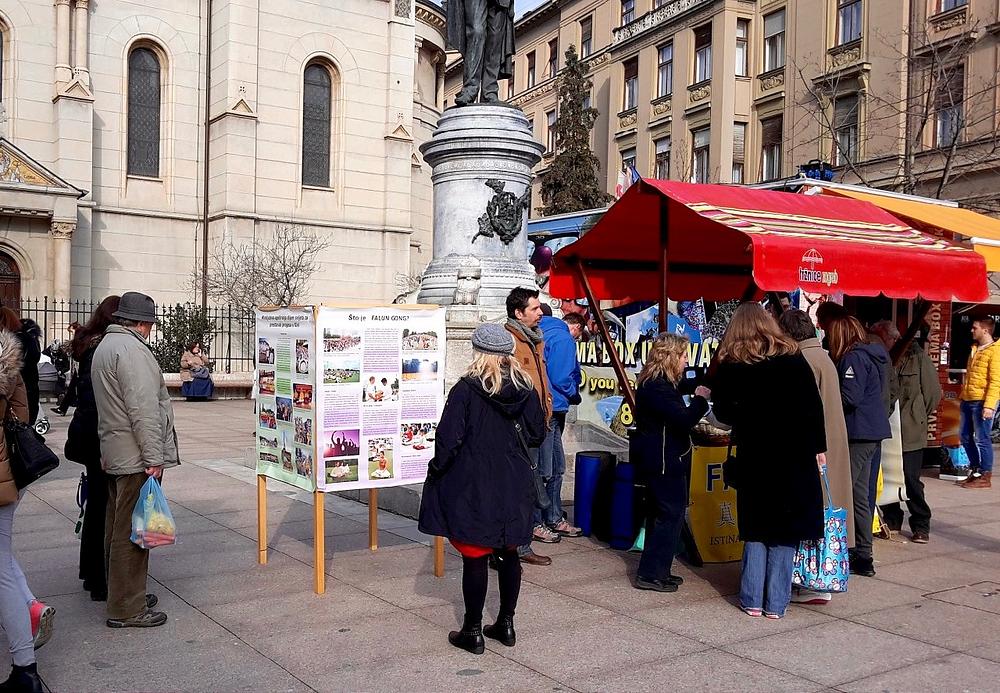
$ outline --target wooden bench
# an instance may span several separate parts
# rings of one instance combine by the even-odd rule
[[[251,395],[253,376],[253,371],[243,373],[213,373],[212,378],[215,386],[214,399],[247,399]],[[182,399],[181,390],[182,381],[179,373],[164,373],[164,379],[172,399]]]

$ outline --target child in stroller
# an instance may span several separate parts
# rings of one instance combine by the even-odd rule
[[[64,416],[70,403],[67,382],[67,377],[71,369],[71,360],[66,350],[70,343],[55,341],[43,350],[38,368],[39,376],[39,393],[40,397],[46,396],[50,398],[54,396],[60,404],[52,410]],[[50,423],[47,416],[40,410],[34,426],[39,435],[44,435],[50,430]]]

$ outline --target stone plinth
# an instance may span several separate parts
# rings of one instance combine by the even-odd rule
[[[533,139],[527,118],[519,109],[505,106],[474,105],[446,110],[431,139],[420,147],[425,159],[431,166],[434,195],[434,235],[433,258],[422,276],[417,302],[443,305],[502,306],[509,291],[517,286],[536,287],[535,272],[527,261],[528,249],[526,227],[533,167],[540,159],[545,147]]]

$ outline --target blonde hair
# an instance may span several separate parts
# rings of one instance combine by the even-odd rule
[[[686,336],[671,334],[662,334],[654,339],[647,355],[645,364],[637,379],[637,385],[640,385],[648,380],[663,377],[675,385],[679,382],[683,369],[682,364],[684,356],[688,354],[689,348],[689,341]]]
[[[475,357],[470,365],[466,375],[478,379],[484,390],[493,396],[500,392],[505,376],[509,378],[517,389],[530,389],[534,387],[530,376],[515,358],[505,355],[496,355],[476,352]]]
[[[866,342],[867,334],[862,324],[852,316],[843,316],[834,319],[829,323],[826,333],[831,359],[835,362],[839,362],[847,352],[851,350],[856,344]]]
[[[718,356],[721,361],[752,364],[777,356],[798,353],[799,349],[797,342],[782,331],[773,317],[759,304],[751,302],[740,305],[734,313],[718,350]]]

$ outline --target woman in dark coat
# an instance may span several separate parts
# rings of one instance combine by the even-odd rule
[[[76,331],[72,344],[72,357],[78,361],[77,386],[77,405],[69,427],[65,451],[66,458],[86,466],[88,493],[81,536],[80,563],[79,576],[94,601],[105,601],[107,597],[105,562],[105,518],[108,494],[107,477],[102,468],[100,441],[98,433],[98,416],[91,375],[91,368],[94,354],[107,328],[113,321],[112,314],[118,310],[120,297],[112,294],[101,302],[86,325]]]
[[[644,548],[638,568],[635,588],[673,593],[684,580],[670,573],[679,538],[688,499],[692,444],[689,432],[708,411],[709,389],[699,386],[689,406],[685,403],[676,386],[688,364],[688,338],[672,334],[664,334],[654,340],[645,364],[637,379],[635,418],[636,430],[631,439],[630,459],[646,484],[647,519]]]
[[[0,311],[0,327],[14,333],[21,345],[23,362],[21,369],[21,376],[24,383],[28,399],[29,415],[30,419],[27,423],[33,424],[39,412],[39,377],[38,366],[41,354],[40,339],[42,335],[41,329],[36,322],[30,319],[21,319],[15,310],[4,306]]]
[[[513,620],[520,587],[521,567],[516,548],[531,541],[533,512],[537,498],[533,468],[535,461],[529,458],[527,448],[538,448],[546,435],[545,416],[529,376],[512,356],[514,345],[512,334],[501,326],[491,323],[478,326],[471,340],[476,356],[467,374],[451,389],[437,430],[434,454],[423,489],[418,528],[427,534],[447,537],[463,556],[463,593],[466,612],[461,630],[449,633],[449,641],[455,646],[478,655],[484,652],[484,635],[512,647],[515,643]],[[500,592],[500,610],[495,624],[482,628],[482,616],[488,584],[488,556],[496,557]]]
[[[786,335],[758,303],[746,303],[736,311],[717,353],[720,363],[712,383],[713,410],[717,419],[732,426],[731,437],[736,457],[734,465],[739,530],[744,547],[740,595],[742,609],[751,616],[782,617],[790,600],[794,554],[801,540],[818,539],[824,535],[823,500],[819,467],[825,464],[826,440],[823,405],[811,370],[795,341]]]

